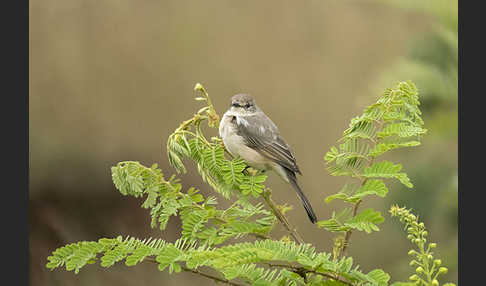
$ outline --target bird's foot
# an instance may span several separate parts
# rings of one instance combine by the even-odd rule
[[[257,169],[256,169],[250,166],[246,166],[246,167],[243,171],[246,175],[253,176],[259,175],[258,174],[262,171]]]

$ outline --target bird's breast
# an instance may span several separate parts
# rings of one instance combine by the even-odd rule
[[[219,131],[220,135],[223,140],[225,146],[229,153],[234,156],[239,156],[246,161],[249,166],[259,169],[267,169],[268,165],[268,159],[261,155],[260,153],[246,145],[244,138],[237,134],[237,129],[236,120],[233,115],[225,114],[220,124]]]

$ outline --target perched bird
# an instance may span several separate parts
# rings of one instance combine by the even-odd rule
[[[294,155],[289,146],[280,135],[278,128],[272,121],[256,104],[254,99],[249,94],[236,94],[231,99],[231,106],[224,115],[220,123],[219,132],[226,148],[231,155],[240,157],[245,160],[248,165],[256,169],[263,170],[274,170],[280,177],[293,186],[301,200],[304,207],[311,222],[315,223],[317,219],[309,201],[302,191],[297,182],[296,173],[302,174],[296,162]]]

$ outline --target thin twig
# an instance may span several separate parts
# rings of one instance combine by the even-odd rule
[[[347,246],[348,246],[352,232],[352,229],[351,229],[347,231],[345,235],[345,239],[341,253],[344,257],[346,254]],[[353,217],[355,217],[357,213],[359,205],[360,205],[361,201],[361,199],[354,204],[353,211]],[[363,181],[366,182],[366,181],[367,180]]]
[[[347,285],[353,286],[353,284],[345,280],[339,278],[330,274],[318,272],[319,271],[306,269],[303,267],[301,267],[285,264],[261,263],[271,267],[285,268],[290,270],[292,270],[291,271],[300,275],[305,279],[306,277],[304,276],[308,273],[311,273],[316,275],[320,275],[327,278],[339,281]]]
[[[199,275],[213,280],[217,282],[220,282],[225,283],[229,285],[236,286],[247,286],[246,284],[242,284],[236,283],[226,279],[220,278],[216,276],[209,274],[201,272],[195,269],[191,269],[183,266],[181,266],[181,269],[187,272],[191,272]],[[153,258],[147,257],[145,260],[145,261],[157,264],[159,263]]]
[[[275,203],[271,198],[271,191],[269,188],[265,188],[265,189],[262,195],[264,199],[267,204],[272,210],[272,211],[277,218],[283,225],[294,239],[297,243],[303,244],[305,243],[302,237],[297,231],[294,227],[292,227],[290,223],[283,213],[280,211]]]
[[[347,231],[345,235],[345,239],[341,253],[344,257],[346,255],[346,251],[351,237],[352,231],[353,233],[352,229],[351,229]],[[359,206],[362,201],[361,199],[354,204],[353,211],[353,219],[357,214],[357,213]],[[368,179],[369,178],[366,178],[362,181],[361,186],[364,186],[366,183]],[[369,165],[370,167],[373,163],[374,159],[373,157],[369,163]]]
[[[187,272],[191,272],[213,280],[217,282],[220,282],[225,283],[229,285],[238,286],[246,286],[246,284],[241,284],[230,281],[226,279],[221,278],[205,273],[199,271],[194,269],[190,269],[185,267],[182,267],[182,271],[183,270]]]

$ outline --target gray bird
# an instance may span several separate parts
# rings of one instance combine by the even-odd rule
[[[317,219],[309,201],[302,191],[297,183],[296,173],[302,174],[296,162],[294,155],[289,146],[280,135],[278,128],[266,114],[255,104],[255,100],[249,94],[236,94],[231,99],[231,106],[224,115],[220,123],[219,132],[226,148],[231,155],[240,157],[245,160],[248,165],[259,170],[274,170],[280,177],[293,186],[301,200],[311,222],[315,223]]]

